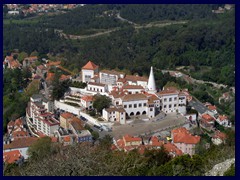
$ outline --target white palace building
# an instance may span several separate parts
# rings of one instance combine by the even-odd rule
[[[166,113],[177,112],[182,114],[186,114],[186,108],[187,94],[173,87],[164,89],[159,92],[157,92],[154,75],[153,67],[151,67],[149,78],[131,75],[126,75],[125,73],[112,70],[103,70],[99,71],[99,66],[95,65],[93,62],[89,61],[86,65],[82,67],[82,81],[87,83],[87,87],[86,90],[91,93],[107,94],[111,98],[112,102],[112,106],[107,109],[103,109],[103,119],[114,122],[118,122],[121,124],[126,124],[126,118],[130,116],[146,115],[149,119],[155,117],[157,112],[162,111]]]

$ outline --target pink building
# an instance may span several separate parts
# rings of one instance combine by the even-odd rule
[[[200,142],[200,136],[193,136],[186,128],[182,127],[180,128],[174,129],[171,131],[171,135],[173,142],[173,144],[185,154],[187,154],[191,155],[191,156],[195,154],[195,148],[196,144]]]

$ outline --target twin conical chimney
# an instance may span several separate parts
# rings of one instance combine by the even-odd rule
[[[153,72],[153,67],[151,65],[150,75],[149,76],[148,83],[148,87],[147,85],[149,93],[155,93],[156,91],[156,87],[155,80]]]

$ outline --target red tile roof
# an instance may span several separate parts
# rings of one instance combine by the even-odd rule
[[[177,148],[174,144],[170,143],[166,143],[168,144],[164,144],[163,146],[167,152],[172,153],[173,153],[179,156],[183,154],[181,150]]]
[[[83,65],[82,69],[94,70],[98,68],[100,66],[95,65],[92,61],[88,61],[88,62],[84,67]]]
[[[123,140],[125,140],[125,142],[129,142],[142,141],[142,139],[138,137],[134,137],[127,134],[128,135],[123,136]]]
[[[137,85],[125,85],[121,88],[126,89],[145,89],[141,86]]]
[[[54,75],[56,74],[49,72],[47,74],[47,78],[46,79],[47,81],[50,80],[52,81],[54,79]]]
[[[228,120],[228,117],[224,115],[219,115],[218,118],[220,121],[227,120]]]
[[[54,61],[56,62],[53,61],[49,61],[47,64],[47,66],[56,66],[61,64],[61,61]]]
[[[224,133],[220,131],[216,131],[214,136],[212,137],[214,138],[218,138],[222,140],[225,140],[227,137],[228,136]]]
[[[118,139],[117,142],[117,146],[121,149],[123,149],[125,145],[124,142],[124,140],[122,139]]]
[[[23,122],[22,119],[18,118],[20,119],[15,120],[15,121],[14,125],[17,126],[23,126]]]
[[[139,81],[143,81],[147,82],[148,80],[148,78],[146,77],[138,76],[130,75],[126,75],[125,78],[127,81],[131,81],[135,82]]]
[[[189,131],[186,128],[182,127],[180,128],[178,128],[171,131],[172,136],[173,138],[173,142],[176,143],[194,144],[197,144],[200,140],[200,136],[195,136],[191,135]]]
[[[202,116],[202,120],[203,119],[209,122],[214,120],[214,118],[208,114],[203,114]]]
[[[3,154],[3,161],[9,164],[13,163],[20,159],[22,155],[21,154],[19,150],[15,150],[11,151],[5,152]]]
[[[72,118],[74,115],[73,114],[68,112],[65,112],[60,115],[61,116],[66,119]]]
[[[211,105],[207,107],[209,108],[207,109],[212,110],[216,110],[217,109],[215,105],[213,105],[215,106]]]
[[[87,84],[91,85],[105,87],[106,85],[105,84],[93,82],[90,82]]]
[[[127,101],[142,100],[147,100],[148,99],[146,95],[142,94],[126,94],[128,95],[124,95],[122,98],[123,101]]]
[[[151,142],[150,140],[152,146],[158,146],[159,147],[163,145],[164,143],[164,141],[159,141],[157,137],[156,136],[152,136],[151,138]]]
[[[93,96],[83,96],[81,99],[87,102],[93,101]]]
[[[14,124],[14,121],[12,119],[10,122],[9,120],[8,126],[12,126],[13,128]]]
[[[4,149],[12,149],[21,148],[28,147],[38,140],[38,138],[34,137],[27,137],[25,138],[20,138],[16,140],[9,144],[6,144],[4,145]]]
[[[63,137],[64,142],[70,142],[71,139],[70,136],[67,136]]]
[[[28,136],[28,133],[25,131],[14,131],[12,134],[13,138],[20,138]]]
[[[58,142],[58,138],[56,137],[51,137],[51,142]]]

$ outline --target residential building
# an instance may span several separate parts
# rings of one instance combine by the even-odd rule
[[[19,70],[22,66],[17,59],[14,59],[13,55],[9,56],[6,56],[4,61],[8,68],[13,69],[19,68]]]
[[[30,99],[30,103],[29,101],[28,106],[26,112],[26,120],[28,125],[36,131],[38,132],[39,131],[48,136],[53,136],[54,131],[58,129],[60,124],[59,121],[54,118],[54,114],[50,112],[49,111],[53,109],[53,105],[52,102],[48,101],[41,95],[35,94]]]
[[[179,156],[183,155],[183,153],[180,149],[179,150],[177,146],[171,143],[167,143],[163,145],[163,146],[168,153],[173,157]]]
[[[35,142],[39,139],[35,137],[28,137],[26,138],[20,138],[14,141],[9,144],[4,144],[3,147],[3,152],[7,152],[16,150],[20,150],[19,151],[24,158],[25,159],[27,159],[29,156],[28,152],[27,152],[29,147]]]
[[[227,138],[227,135],[225,133],[218,131],[216,131],[211,140],[212,140],[213,144],[218,145],[222,144],[223,142],[224,144]]]
[[[11,164],[14,163],[19,164],[23,163],[24,159],[24,158],[21,154],[19,150],[14,150],[12,151],[4,152],[3,155],[3,162],[7,164]]]
[[[211,116],[208,114],[203,114],[201,119],[200,124],[204,127],[208,128],[212,128],[214,125],[215,119]]]
[[[67,112],[63,112],[65,113],[60,114],[60,126],[64,128],[64,129],[68,129],[69,127],[69,120],[70,120],[74,117],[76,117],[71,113]]]
[[[126,122],[126,110],[125,112],[124,108],[119,108],[113,107],[115,108],[109,108],[105,109],[105,107],[102,112],[102,116],[105,120],[113,122],[119,122],[121,124],[125,124]]]
[[[226,115],[219,115],[217,119],[216,120],[219,124],[225,127],[231,127],[231,123]]]
[[[173,129],[171,132],[171,136],[173,144],[185,154],[187,154],[191,155],[191,156],[195,154],[195,149],[196,145],[200,142],[200,136],[194,136],[184,127],[179,127],[181,128]]]
[[[78,143],[87,141],[88,142],[92,142],[92,137],[91,133],[87,130],[84,129],[82,122],[79,118],[76,117],[72,118],[69,122],[69,129],[72,131],[76,138],[76,140]]]
[[[89,110],[93,108],[93,96],[86,96],[88,95],[84,96],[81,98],[81,104],[85,109]]]

